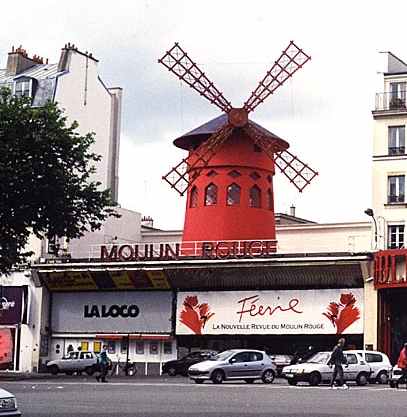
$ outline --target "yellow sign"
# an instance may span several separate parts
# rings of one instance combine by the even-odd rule
[[[149,270],[144,272],[146,273],[146,274],[149,278],[154,288],[159,289],[169,289],[170,287],[166,276],[162,270]]]
[[[45,282],[47,286],[50,290],[58,291],[65,290],[90,290],[98,288],[90,273],[85,271],[81,272],[75,271],[68,271],[70,272],[65,272],[55,273],[57,272],[48,273],[44,278]]]
[[[134,289],[135,287],[133,282],[130,278],[127,272],[123,270],[119,271],[109,271],[110,276],[113,281],[115,285],[118,289]]]

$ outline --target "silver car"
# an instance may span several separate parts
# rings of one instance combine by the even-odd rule
[[[9,392],[5,390],[0,388],[0,417],[21,417],[21,413],[18,408],[15,396]]]
[[[214,384],[219,384],[226,380],[243,380],[247,383],[251,383],[260,378],[264,383],[269,384],[273,382],[277,372],[275,365],[264,351],[235,349],[222,352],[206,361],[195,364],[188,368],[188,376],[197,383],[202,383],[206,380],[211,380]]]
[[[47,367],[48,371],[55,375],[59,373],[64,373],[71,376],[75,372],[85,372],[90,376],[96,371],[97,361],[97,357],[94,352],[78,351],[74,351],[76,352],[71,352],[66,356],[61,359],[54,360],[47,363]]]
[[[295,385],[299,382],[308,382],[311,386],[316,386],[324,382],[330,382],[333,372],[333,368],[327,364],[331,356],[331,352],[318,352],[307,361],[306,362],[294,365],[290,365],[283,368],[282,377],[286,379],[290,385]],[[361,386],[367,384],[372,373],[371,367],[354,351],[348,350],[350,351],[344,351],[348,364],[343,366],[345,381],[354,381]]]

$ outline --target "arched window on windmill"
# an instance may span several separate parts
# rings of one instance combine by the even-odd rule
[[[227,197],[226,202],[228,206],[238,205],[240,204],[241,188],[240,186],[235,183],[233,183],[227,187]]]
[[[197,207],[198,203],[198,190],[196,186],[193,186],[191,190],[190,196],[190,200],[189,207],[191,208],[193,208]]]
[[[261,192],[260,188],[256,185],[252,186],[249,193],[249,207],[256,208],[261,208]]]
[[[273,194],[270,188],[269,190],[268,188],[267,193],[267,209],[272,210],[274,209]]]
[[[217,200],[218,188],[215,184],[211,183],[206,187],[205,192],[205,202],[204,200],[205,206],[215,205],[217,204]]]

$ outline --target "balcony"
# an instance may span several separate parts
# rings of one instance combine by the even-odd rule
[[[405,198],[404,194],[400,194],[396,195],[389,194],[388,197],[388,204],[405,203]]]
[[[388,147],[388,155],[390,156],[405,155],[405,148],[404,146],[400,146],[398,147]]]
[[[389,92],[381,93],[376,93],[375,110],[373,110],[373,114],[382,113],[382,112],[391,113],[407,113],[407,106],[406,91],[401,91],[397,94]]]

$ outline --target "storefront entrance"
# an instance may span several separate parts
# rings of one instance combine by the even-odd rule
[[[400,351],[404,343],[407,342],[407,310],[406,306],[407,296],[407,288],[392,288],[388,289],[379,290],[379,324],[379,349],[388,354],[392,363],[396,363]]]

